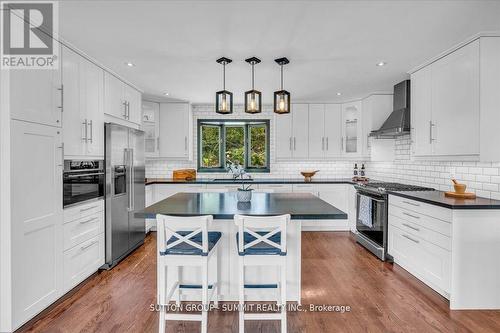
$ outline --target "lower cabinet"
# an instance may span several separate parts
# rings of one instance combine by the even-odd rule
[[[395,262],[439,293],[449,299],[450,295],[451,273],[451,221],[445,221],[423,214],[420,206],[413,206],[413,209],[397,206],[390,201],[389,212],[388,239],[388,253],[393,257]],[[393,201],[397,203],[404,202],[397,199]],[[405,200],[405,202],[413,203],[413,201]],[[436,209],[442,209],[437,206]]]
[[[64,212],[63,237],[63,245],[64,249],[63,258],[63,294],[77,285],[99,269],[104,264],[105,256],[104,221],[104,200],[80,205],[66,209]]]

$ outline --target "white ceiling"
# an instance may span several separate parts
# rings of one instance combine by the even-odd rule
[[[148,93],[157,96],[169,91],[170,97],[187,100],[195,103],[214,102],[214,93],[222,87],[222,68],[215,61],[220,55],[233,59],[233,63],[227,66],[227,89],[233,92],[236,104],[243,102],[243,92],[250,89],[250,67],[243,59],[255,55],[263,60],[256,67],[256,89],[262,91],[265,104],[272,102],[272,93],[279,88],[279,66],[272,60],[285,55],[292,62],[285,67],[285,88],[291,92],[293,101],[328,102],[354,99],[376,91],[391,91],[394,84],[407,77],[406,71],[480,31],[500,31],[500,1],[137,1],[60,1],[60,32],[63,37]],[[386,61],[388,66],[376,67],[378,61]],[[136,67],[128,67],[123,63],[131,61]]]

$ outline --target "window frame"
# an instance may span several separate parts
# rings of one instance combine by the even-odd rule
[[[245,162],[243,167],[247,172],[258,173],[270,173],[270,119],[197,119],[197,131],[198,135],[197,144],[197,171],[201,173],[216,173],[227,172],[226,163],[226,124],[228,127],[240,125],[244,127]],[[209,168],[201,166],[202,148],[202,129],[203,125],[220,127],[220,147],[219,151],[220,159],[220,167]],[[265,144],[266,148],[266,166],[261,168],[250,166],[251,159],[250,146],[250,127],[253,125],[264,126],[266,129],[266,140]]]

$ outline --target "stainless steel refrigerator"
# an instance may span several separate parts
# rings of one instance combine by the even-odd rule
[[[144,151],[145,145],[144,132],[112,123],[105,123],[105,174],[106,178],[105,217],[106,252],[106,264],[102,267],[109,270],[144,242],[145,234],[145,220],[134,216],[134,212],[145,208],[145,162]]]

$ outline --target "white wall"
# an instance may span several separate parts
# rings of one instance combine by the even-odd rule
[[[372,162],[367,165],[367,173],[369,177],[377,180],[399,182],[410,184],[426,186],[445,191],[452,190],[451,178],[454,175],[457,180],[468,185],[467,191],[475,192],[478,196],[488,198],[500,200],[500,163],[468,162],[413,161],[410,159],[411,141],[410,135],[406,135],[399,138],[395,141],[395,161],[390,163],[384,162]]]
[[[193,133],[193,150],[194,158],[192,162],[167,160],[161,159],[154,159],[146,161],[146,178],[167,178],[172,177],[172,170],[183,168],[197,168],[197,119],[270,119],[270,149],[271,169],[271,173],[256,173],[252,175],[256,177],[281,178],[301,178],[300,171],[309,170],[321,170],[315,178],[348,178],[352,176],[352,171],[355,161],[328,161],[314,160],[305,162],[293,161],[280,162],[275,161],[274,128],[274,115],[272,105],[263,105],[263,113],[255,115],[244,113],[244,105],[235,105],[233,115],[225,116],[215,113],[214,104],[196,104],[192,107],[194,120],[193,123],[194,128]],[[221,176],[227,176],[227,174],[202,173],[197,175],[200,179],[204,177],[211,178]]]

